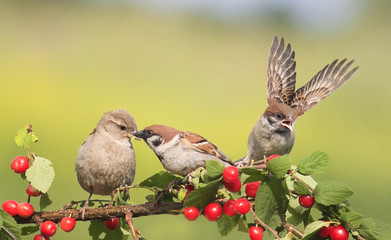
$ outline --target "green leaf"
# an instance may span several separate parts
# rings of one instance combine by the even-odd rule
[[[383,222],[376,219],[371,218],[367,218],[363,220],[359,229],[360,234],[367,240],[380,240],[378,239],[386,240],[390,240],[391,238],[391,226]]]
[[[43,193],[47,192],[51,185],[55,175],[53,167],[51,166],[52,164],[50,160],[40,157],[35,157],[33,164],[27,169],[26,174],[27,179],[31,184],[32,186]]]
[[[177,196],[178,200],[182,201],[183,200],[185,199],[186,195],[186,190],[183,186],[178,192]]]
[[[299,195],[307,195],[309,196],[313,194],[311,192],[305,184],[301,182],[295,181],[293,185],[294,191],[296,193]]]
[[[275,196],[272,190],[272,187],[269,181],[268,183],[261,184],[258,189],[255,199],[255,212],[258,217],[267,225],[274,229],[278,226],[280,226],[282,222],[279,213],[278,208],[278,204]]]
[[[209,183],[202,187],[198,188],[191,192],[190,193],[187,197],[184,203],[184,207],[189,207],[193,206],[195,207],[202,208],[206,206],[209,203],[215,200],[219,185],[220,185],[220,180],[216,180]]]
[[[327,206],[338,204],[343,202],[347,200],[353,193],[353,192],[350,187],[343,183],[338,182],[334,181],[322,181],[324,182],[319,182],[315,188],[314,193],[315,200],[316,202],[324,205]]]
[[[304,233],[302,240],[312,239],[311,238],[312,236],[317,233],[318,230],[324,226],[327,226],[331,223],[327,222],[321,221],[315,221],[308,225],[304,230],[303,235]]]
[[[241,172],[248,175],[258,175],[263,174],[263,171],[261,170],[256,169],[249,167],[248,168],[244,168],[240,169],[240,173]]]
[[[110,240],[114,239],[119,240],[124,240],[128,239],[128,235],[123,234],[122,230],[120,229],[122,228],[127,231],[129,229],[124,219],[120,219],[120,224],[118,228],[114,230],[108,230],[104,225],[103,221],[93,221],[91,222],[88,230],[89,230],[89,234],[92,238],[94,240],[102,240],[100,239],[106,240]]]
[[[307,175],[315,173],[321,173],[327,170],[328,167],[330,162],[330,158],[329,155],[323,152],[319,151],[316,152],[315,152],[310,156],[305,158],[300,161],[298,167],[298,171],[302,174]]]
[[[48,194],[49,193],[44,193],[40,196],[40,200],[39,203],[40,209],[41,211],[48,206],[50,206],[51,205],[53,201],[50,198]]]
[[[359,214],[353,211],[349,211],[351,212],[345,212],[340,215],[340,220],[343,224],[345,228],[349,230],[358,228],[361,224],[363,219],[362,215]]]
[[[291,161],[289,155],[282,155],[284,156],[274,158],[268,162],[267,167],[268,170],[278,179],[280,179],[284,177],[291,166]]]
[[[172,181],[179,180],[181,179],[181,177],[174,175],[166,171],[159,171],[161,172],[157,173],[150,177],[146,179],[138,185],[148,187],[156,187],[162,189],[166,188]]]
[[[120,228],[120,229],[124,235],[131,236],[132,235],[131,232],[121,227]]]
[[[248,224],[246,220],[246,216],[244,215],[240,216],[240,217],[238,221],[238,231],[248,233],[249,231],[249,229]]]
[[[31,144],[38,141],[38,138],[37,138],[32,130],[32,126],[33,125],[29,124],[24,127],[18,130],[18,131],[15,137],[15,143],[20,147],[24,149],[27,149],[31,147]]]
[[[16,222],[13,217],[4,211],[2,210],[0,210],[0,215],[3,222],[1,227],[0,234],[0,240],[12,240],[16,239],[20,240],[21,238],[21,230]]]
[[[217,223],[218,229],[220,233],[221,236],[227,236],[238,224],[238,220],[239,222],[240,215],[235,215],[234,217],[230,217],[224,214],[218,219]]]
[[[208,177],[213,180],[221,177],[223,172],[225,168],[220,162],[213,160],[209,160],[211,161],[206,161],[205,167],[207,172]]]
[[[25,226],[21,228],[21,234],[24,235],[29,235],[34,233],[38,231],[39,231],[39,227],[35,225],[30,225],[32,226]]]

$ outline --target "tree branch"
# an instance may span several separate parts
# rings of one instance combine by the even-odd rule
[[[29,218],[22,218],[18,216],[15,219],[17,223],[22,224],[35,223],[48,220],[55,222],[59,222],[63,217],[71,215],[78,221],[103,221],[113,217],[118,217],[125,218],[127,213],[131,213],[133,218],[138,217],[151,215],[166,214],[171,214],[175,215],[180,214],[183,207],[183,203],[168,202],[170,203],[162,203],[154,207],[152,203],[147,203],[136,205],[125,205],[109,207],[109,206],[101,208],[87,208],[85,212],[85,216],[83,220],[81,217],[80,210],[76,209],[57,210],[53,211],[36,212]]]

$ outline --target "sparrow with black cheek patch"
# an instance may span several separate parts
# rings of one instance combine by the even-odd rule
[[[112,195],[111,204],[113,199],[113,191],[120,186],[131,185],[134,179],[136,166],[135,155],[130,139],[137,128],[135,120],[126,110],[118,109],[104,114],[94,130],[80,148],[76,158],[76,170],[79,183],[82,188],[90,194],[82,210],[82,218],[84,218],[84,213],[92,194],[105,195]]]
[[[174,174],[185,176],[200,167],[205,166],[205,162],[209,160],[216,160],[226,166],[233,165],[232,161],[215,145],[197,134],[190,132],[183,132],[167,126],[161,125],[153,125],[134,133],[135,136],[143,139],[154,152],[161,162],[165,169]]]
[[[248,152],[243,161],[237,161],[235,165],[243,165],[247,164],[252,160],[259,160],[274,154],[282,155],[290,152],[294,144],[295,136],[294,126],[297,119],[321,100],[326,97],[346,83],[358,69],[358,66],[347,72],[353,63],[353,60],[347,63],[345,59],[339,62],[336,60],[319,71],[306,85],[295,91],[296,75],[295,69],[296,63],[294,59],[295,55],[289,43],[285,49],[283,37],[280,42],[275,36],[269,54],[268,67],[267,100],[268,106],[253,128],[248,138]]]

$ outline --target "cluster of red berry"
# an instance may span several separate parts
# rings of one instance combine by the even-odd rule
[[[203,210],[204,217],[210,221],[216,221],[224,214],[231,217],[237,214],[244,215],[250,210],[251,206],[247,198],[240,198],[236,200],[230,199],[225,202],[223,206],[219,202],[214,202],[207,204]],[[224,185],[227,190],[231,192],[237,192],[241,189],[242,185],[239,176],[238,168],[231,166],[224,168],[223,175]],[[252,182],[246,184],[245,189],[246,194],[248,198],[254,198],[258,189],[260,182]],[[193,221],[197,219],[200,213],[199,209],[195,207],[189,207],[184,210],[184,215],[188,220]],[[256,226],[252,226],[249,231],[250,238],[253,240],[261,240],[263,237],[263,228]],[[186,191],[186,196],[188,193]]]
[[[19,203],[14,200],[8,200],[2,203],[2,209],[6,212],[12,216],[19,216],[23,218],[28,218],[32,216],[34,212],[33,206],[28,202]],[[34,240],[47,240],[56,233],[57,228],[55,223],[51,221],[44,221],[40,226],[41,234],[37,234],[34,238]],[[11,165],[11,169],[16,173],[20,174],[24,173],[29,169],[30,165],[28,158],[21,156],[17,156],[12,160]],[[60,228],[66,232],[70,232],[74,229],[76,222],[76,218],[67,217],[63,217],[60,223]],[[104,225],[110,230],[114,230],[118,227],[119,223],[119,218],[113,218],[108,220],[104,221]],[[36,189],[30,184],[26,187],[26,193],[31,197],[35,197],[39,196],[43,193]]]

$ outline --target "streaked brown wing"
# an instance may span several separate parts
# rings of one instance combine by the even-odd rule
[[[320,71],[305,85],[296,91],[291,106],[294,110],[294,118],[297,118],[314,106],[322,99],[326,97],[346,83],[358,69],[358,66],[353,69],[349,72],[346,71],[350,68],[354,61],[355,60],[350,61],[344,66],[346,59],[344,59],[337,64],[338,60],[335,60]]]
[[[275,37],[272,44],[269,55],[268,66],[268,77],[267,92],[268,98],[276,98],[280,102],[290,105],[294,95],[295,88],[296,76],[295,67],[296,63],[294,59],[295,55],[294,51],[291,51],[291,46],[292,45],[288,44],[285,50],[283,37],[280,42],[277,37]]]
[[[218,147],[201,136],[197,134],[190,132],[183,132],[182,135],[192,146],[196,150],[216,157],[226,162],[232,163],[232,162]]]

